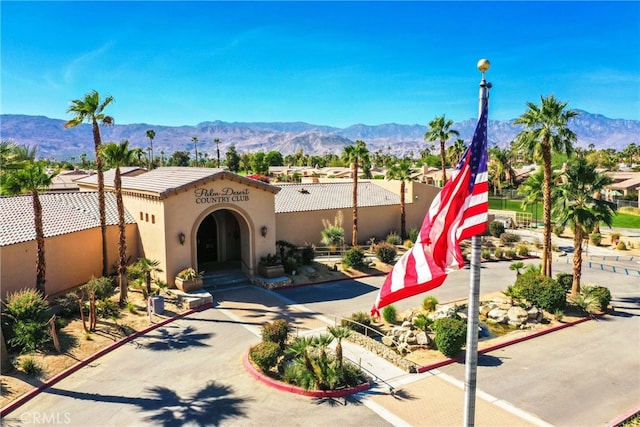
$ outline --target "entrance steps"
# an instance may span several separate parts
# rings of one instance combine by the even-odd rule
[[[203,288],[210,289],[220,289],[251,284],[251,282],[247,276],[239,269],[226,269],[222,270],[206,271],[203,277]]]

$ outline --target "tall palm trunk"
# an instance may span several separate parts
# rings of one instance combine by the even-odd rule
[[[104,186],[103,164],[102,157],[100,153],[101,149],[101,139],[97,120],[94,118],[92,122],[93,135],[94,139],[94,146],[96,158],[96,166],[98,182],[98,196],[99,212],[102,243],[102,276],[108,276],[107,232],[106,219],[106,208]]]
[[[401,236],[403,240],[407,237],[406,234],[406,213],[405,190],[405,181],[402,179],[400,187],[400,197],[401,219]]]
[[[441,156],[442,177],[442,186],[443,188],[447,181],[446,170],[446,160],[445,145],[445,141],[446,140],[442,139],[440,140]]]
[[[34,217],[36,236],[37,253],[36,270],[36,290],[44,296],[46,295],[45,290],[46,263],[45,260],[45,243],[43,227],[43,219],[42,208],[37,190],[32,190],[32,197],[34,212]]]
[[[353,221],[352,242],[352,246],[357,246],[358,238],[357,236],[358,232],[357,228],[358,218],[358,206],[357,202],[358,196],[358,162],[356,159],[353,163],[353,191],[352,195],[353,213]]]
[[[542,267],[541,273],[545,276],[551,277],[552,273],[551,264],[552,260],[551,251],[552,246],[551,243],[551,182],[552,178],[551,161],[551,153],[548,139],[544,139],[542,142],[542,154],[544,171],[543,188],[543,223],[544,221],[543,238]]]
[[[571,296],[574,297],[578,295],[580,291],[581,276],[582,266],[582,241],[585,233],[582,227],[578,225],[574,225],[574,244],[573,267],[573,279],[571,292]]]
[[[117,206],[118,214],[119,244],[118,279],[119,277],[119,291],[120,295],[119,302],[122,307],[127,303],[128,295],[126,279],[126,251],[127,247],[126,243],[124,206],[122,197],[121,176],[120,167],[117,167],[116,170],[114,183],[116,191]]]

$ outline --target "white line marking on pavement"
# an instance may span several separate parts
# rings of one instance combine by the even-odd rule
[[[504,400],[498,398],[481,390],[476,389],[476,396],[481,398],[486,401],[503,409],[508,412],[513,414],[537,426],[544,427],[553,427],[553,425],[546,422],[534,415],[528,412],[518,408],[514,405]],[[464,382],[440,371],[434,369],[434,373],[444,380],[457,387],[463,390],[465,387]]]

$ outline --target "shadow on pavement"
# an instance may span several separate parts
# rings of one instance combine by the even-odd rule
[[[377,287],[354,280],[344,280],[344,281],[320,284],[303,287],[277,290],[278,293],[301,304],[310,303],[352,299],[359,296],[378,291]],[[320,287],[324,291],[321,293],[317,292]]]
[[[180,396],[171,389],[159,386],[147,388],[146,391],[151,397],[134,397],[106,395],[51,388],[44,391],[46,393],[77,399],[99,402],[105,402],[138,406],[141,410],[151,413],[144,418],[155,425],[172,426],[189,424],[202,425],[218,425],[226,419],[236,419],[245,415],[244,404],[251,402],[250,398],[234,397],[232,387],[224,385],[217,385],[213,382],[209,382],[201,389],[189,396]],[[3,422],[11,422],[11,418],[5,418]]]
[[[136,340],[136,343],[141,346],[152,350],[159,351],[181,350],[196,347],[205,347],[210,346],[202,341],[210,338],[214,334],[208,333],[195,333],[195,327],[189,326],[179,331],[170,331],[169,328],[174,328],[177,326],[166,326],[157,329],[144,335],[144,340]]]

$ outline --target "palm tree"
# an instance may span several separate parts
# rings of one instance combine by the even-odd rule
[[[440,146],[441,158],[443,186],[447,182],[446,171],[446,155],[445,142],[453,136],[459,136],[459,132],[450,128],[455,123],[451,120],[446,120],[445,115],[443,115],[434,119],[428,124],[430,130],[425,134],[424,139],[429,142],[440,141]]]
[[[147,293],[147,295],[151,295],[151,287],[152,275],[153,273],[162,272],[162,269],[159,269],[160,261],[156,260],[152,260],[147,258],[139,258],[134,267],[144,276]]]
[[[467,147],[463,139],[458,138],[448,149],[448,153],[450,164],[455,167],[457,165],[465,151]]]
[[[153,141],[156,135],[155,131],[152,129],[150,129],[146,131],[146,135],[148,139],[149,137],[150,143],[150,157],[149,170],[153,169],[154,154],[153,151]]]
[[[75,116],[64,124],[65,128],[72,128],[77,126],[86,120],[92,124],[98,183],[98,198],[100,222],[102,241],[102,275],[107,277],[108,271],[106,209],[104,187],[103,164],[101,153],[101,137],[98,123],[101,122],[106,125],[111,125],[115,123],[112,117],[104,114],[105,108],[115,100],[112,96],[106,96],[104,100],[100,100],[98,92],[94,90],[87,94],[81,99],[76,99],[71,101],[71,105],[66,112]]]
[[[515,172],[511,165],[509,150],[505,149],[503,150],[496,146],[489,149],[490,158],[488,167],[494,189],[494,195],[496,195],[498,190],[502,193],[502,186],[503,182],[508,181],[514,188],[516,184],[516,179]]]
[[[393,179],[400,180],[400,187],[401,229],[401,238],[404,239],[407,237],[406,228],[406,213],[405,190],[405,181],[412,181],[412,175],[413,171],[410,159],[405,158],[390,166],[387,172],[387,179]]]
[[[358,193],[357,189],[358,183],[358,172],[360,164],[369,164],[369,152],[364,141],[360,140],[356,140],[354,145],[345,146],[342,158],[344,162],[351,163],[353,182],[353,196],[352,198],[353,216],[352,246],[357,246],[358,242],[357,238],[358,206]]]
[[[544,224],[543,237],[542,266],[542,274],[551,277],[551,232],[551,192],[552,180],[551,157],[552,152],[564,152],[569,156],[572,152],[574,143],[577,139],[575,133],[568,128],[569,120],[579,115],[577,111],[565,110],[567,103],[560,102],[552,94],[548,97],[541,97],[541,107],[528,101],[527,105],[529,109],[513,122],[516,124],[522,124],[526,128],[516,136],[516,143],[519,148],[531,155],[536,159],[541,159],[544,171],[543,194],[543,220]]]
[[[571,293],[572,297],[576,297],[580,291],[580,287],[582,264],[582,242],[600,221],[611,227],[614,214],[613,204],[595,197],[604,187],[612,182],[611,178],[596,171],[595,165],[589,164],[583,159],[578,159],[565,171],[566,182],[559,186],[554,186],[553,193],[554,206],[552,211],[557,223],[561,225],[570,225],[574,235],[573,278]]]
[[[125,140],[121,144],[113,143],[105,145],[102,149],[102,154],[108,164],[115,167],[114,187],[116,195],[118,218],[119,240],[118,249],[119,247],[119,256],[117,272],[118,272],[120,296],[119,302],[123,307],[127,301],[126,264],[126,251],[127,247],[126,243],[125,214],[122,196],[122,184],[120,167],[130,164],[133,159],[133,151],[128,149],[129,142]]]
[[[194,136],[191,139],[194,144],[195,154],[195,166],[198,167],[198,155],[197,144],[199,140],[198,137]]]
[[[348,338],[351,334],[351,329],[343,326],[329,326],[328,329],[330,333],[337,341],[335,352],[336,352],[336,358],[338,362],[338,366],[341,368],[343,364],[343,351],[341,343],[342,339]]]
[[[214,142],[216,144],[217,156],[217,168],[220,168],[220,149],[219,147],[220,141],[217,137],[216,139],[215,137]]]
[[[0,179],[0,185],[2,189],[2,193],[12,195],[27,193],[31,194],[34,214],[34,221],[36,236],[36,246],[37,250],[36,265],[36,290],[40,292],[43,296],[46,295],[45,289],[46,273],[45,250],[45,239],[43,225],[43,215],[41,202],[39,196],[40,192],[47,189],[51,184],[52,178],[57,174],[47,172],[44,161],[40,161],[36,162],[29,160],[16,169],[10,170],[5,170]]]

